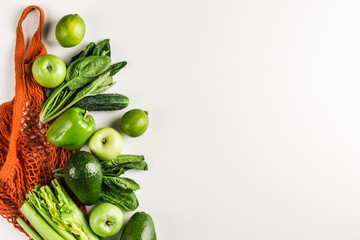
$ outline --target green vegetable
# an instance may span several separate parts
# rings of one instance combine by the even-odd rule
[[[47,140],[54,145],[65,149],[72,150],[80,148],[91,136],[95,131],[95,123],[93,117],[89,115],[87,111],[83,109],[76,107],[72,107],[65,112],[53,122],[47,131]]]
[[[135,211],[139,204],[135,194],[132,190],[120,190],[114,191],[114,189],[104,186],[102,189],[100,196],[100,199],[105,202],[111,203],[117,206],[121,209],[125,211]]]
[[[123,177],[114,177],[104,176],[103,179],[103,183],[110,188],[114,189],[115,190],[119,190],[119,188],[120,188],[124,190],[130,190],[135,191],[140,189],[140,187],[138,183],[131,179]]]
[[[16,220],[18,223],[22,228],[30,237],[31,239],[36,240],[44,240],[28,225],[22,218],[18,217]]]
[[[38,196],[39,196],[46,201],[43,201],[47,204],[49,213],[51,214],[53,221],[55,221],[59,227],[59,228],[64,229],[69,232],[72,233],[80,239],[87,239],[86,235],[81,228],[80,222],[70,214],[72,213],[68,203],[59,198],[54,194],[49,186],[44,186],[39,189]]]
[[[63,238],[52,228],[48,225],[48,224],[41,216],[31,205],[29,202],[25,201],[20,209],[20,210],[33,227],[34,227],[39,235],[45,240],[63,240]]]
[[[110,66],[110,47],[109,40],[106,39],[95,46],[92,42],[86,47],[84,51],[75,56],[67,69],[65,81],[59,86],[57,88],[48,90],[46,94],[47,98],[40,113],[40,120],[42,123],[46,123],[60,115],[68,109],[78,101],[88,96],[96,95],[102,93],[114,85],[112,77],[113,76],[126,65],[126,62],[121,62]]]
[[[88,85],[81,89],[77,94],[74,99],[69,105],[72,105],[79,101],[87,96],[96,95],[101,93],[107,90],[115,84],[111,75],[110,74],[110,70],[108,70],[108,71],[104,73],[97,78]]]
[[[146,158],[142,155],[137,155],[123,154],[119,154],[115,159],[107,161],[102,162],[102,166],[105,167],[116,166],[116,165],[132,163],[139,163],[144,161],[145,159]]]
[[[91,230],[86,220],[84,215],[66,192],[58,180],[53,180],[49,186],[37,186],[27,194],[28,201],[25,201],[20,210],[44,240],[73,240],[77,239],[82,240],[100,240]]]
[[[114,64],[109,67],[111,77],[112,76],[113,76],[117,73],[123,68],[127,65],[127,62],[123,61],[124,62],[121,62]]]
[[[148,170],[148,167],[146,162],[141,162],[139,163],[132,163],[120,165],[118,165],[110,167],[103,167],[103,171],[104,175],[108,176],[112,176],[114,177],[119,176],[123,174],[127,171],[131,169],[146,170]]]
[[[85,109],[89,111],[105,111],[120,110],[128,106],[129,102],[129,98],[123,95],[119,94],[100,94],[98,95],[85,97],[85,98],[77,102],[74,106],[79,107]]]
[[[78,58],[83,57],[91,56],[94,48],[95,48],[96,44],[94,42],[90,42],[85,48],[84,50],[83,50],[79,53],[71,58],[71,62],[73,62],[78,59]]]
[[[148,166],[146,162],[144,160],[144,156],[140,155],[119,155],[117,158],[109,161],[105,161],[101,162],[104,176],[109,176],[116,177],[123,174],[127,171],[131,169],[146,170],[148,170]]]
[[[106,56],[111,57],[111,53],[109,39],[106,39],[97,44],[93,51],[93,55],[96,56]]]
[[[83,204],[90,205],[96,203],[99,199],[102,185],[103,175],[99,161],[94,155],[88,152],[80,151],[73,154],[67,161],[63,169],[63,174],[65,181],[68,186],[77,197]]]
[[[99,237],[94,234],[89,225],[84,215],[71,198],[66,192],[58,180],[57,181],[56,179],[51,182],[54,189],[54,191],[57,196],[59,200],[59,204],[61,207],[62,217],[64,218],[64,222],[68,224],[72,222],[72,221],[80,223],[80,225],[82,230],[86,235],[88,240],[99,240]]]
[[[125,211],[133,211],[137,208],[139,204],[134,191],[139,190],[140,186],[133,180],[128,178],[118,177],[127,171],[127,170],[131,169],[148,170],[147,164],[144,160],[144,156],[140,155],[119,155],[117,158],[109,161],[101,161],[103,172],[103,186],[100,197],[102,201],[108,202],[118,206],[120,208]]]
[[[76,239],[70,232],[66,231],[64,226],[60,227],[58,226],[63,224],[56,222],[52,219],[52,215],[49,212],[50,207],[46,204],[48,200],[49,203],[49,199],[47,200],[41,199],[37,196],[43,196],[43,195],[39,190],[39,186],[38,186],[32,190],[27,195],[28,200],[31,204],[40,214],[47,223],[62,237],[66,240],[76,240]],[[53,199],[55,199],[55,198],[52,193],[47,189],[45,190],[43,187],[42,191],[46,191],[48,192],[47,193],[52,195]],[[56,202],[50,202],[56,206]],[[57,212],[59,216],[59,214],[61,213]]]
[[[124,230],[120,240],[157,240],[155,228],[153,220],[150,215],[145,213],[146,212],[136,212],[130,219],[127,225]]]
[[[86,85],[91,82],[97,77],[101,74],[105,72],[110,66],[111,60],[108,56],[89,56],[87,57],[82,57],[76,60],[70,64],[68,68],[66,77],[67,85],[70,90],[76,90]]]

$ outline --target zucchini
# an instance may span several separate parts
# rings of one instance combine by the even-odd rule
[[[86,97],[83,99],[79,101],[73,106],[78,107],[79,107],[89,111],[110,111],[119,110],[123,109],[128,106],[129,102],[129,98],[123,95],[119,94],[111,93],[113,94],[102,94],[91,96]]]

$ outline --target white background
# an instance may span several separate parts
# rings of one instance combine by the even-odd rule
[[[111,38],[113,61],[127,60],[129,65],[115,77],[118,83],[109,91],[127,95],[131,102],[128,109],[141,108],[149,111],[150,127],[144,136],[136,139],[125,138],[124,153],[144,154],[149,164],[149,171],[127,174],[140,182],[142,189],[137,193],[141,209],[153,215],[159,240],[239,239],[244,240],[349,240],[360,238],[360,70],[360,1],[348,0],[187,0],[177,1],[161,0],[125,1],[121,0],[85,1],[66,0],[56,1],[30,1],[42,7],[46,13],[44,39],[49,53],[61,56],[66,62],[89,42]],[[1,1],[0,28],[0,102],[8,101],[14,96],[14,67],[13,58],[16,25],[22,11],[31,2],[19,1]],[[83,42],[75,48],[66,49],[59,47],[54,35],[55,22],[68,13],[78,13],[85,21],[87,29]],[[125,111],[105,113],[93,113],[98,127],[111,126],[119,129],[119,120]],[[1,239],[27,239],[24,235],[16,230],[4,220],[0,219]],[[36,24],[36,18],[31,18],[24,25],[30,32]]]

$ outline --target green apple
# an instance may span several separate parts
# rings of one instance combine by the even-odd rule
[[[34,62],[32,66],[32,74],[35,80],[42,86],[48,88],[53,88],[58,86],[64,81],[66,74],[66,66],[63,60],[55,55],[47,54],[48,55],[43,55],[37,58]]]
[[[90,215],[89,222],[90,226],[94,233],[102,237],[110,237],[116,235],[121,229],[123,225],[124,219],[122,211],[116,206],[112,204],[108,203],[102,203],[95,207],[92,211]]]
[[[121,153],[123,145],[123,141],[122,137],[119,132],[112,128],[108,127],[103,127],[105,128],[98,129],[92,136],[89,141],[89,148],[91,152],[95,155],[101,160],[111,160],[118,156]]]

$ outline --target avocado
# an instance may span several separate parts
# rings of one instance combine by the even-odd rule
[[[75,153],[69,158],[65,164],[63,172],[64,178],[66,183],[70,189],[82,203],[86,205],[90,205],[95,203],[99,200],[101,191],[103,176],[101,165],[98,159],[92,154],[88,152],[84,151],[80,151]]]
[[[154,224],[152,219],[150,215],[145,213],[146,212],[136,212],[130,219],[126,227],[125,228],[120,240],[156,240],[156,234]]]

